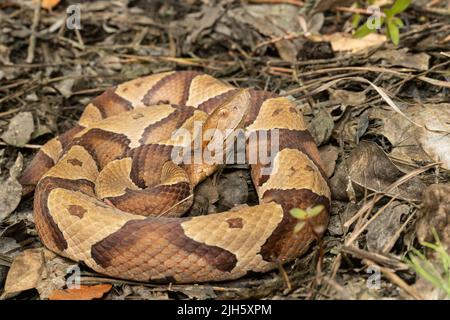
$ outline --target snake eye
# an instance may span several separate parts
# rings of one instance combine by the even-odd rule
[[[219,116],[223,116],[223,117],[227,116],[229,112],[228,111],[227,109],[224,109],[219,111]]]

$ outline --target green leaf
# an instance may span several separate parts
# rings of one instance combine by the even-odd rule
[[[299,222],[295,225],[294,230],[294,231],[292,232],[297,233],[304,227],[305,223],[306,222],[301,221]]]
[[[361,15],[359,14],[354,14],[352,18],[352,24],[353,28],[357,28],[357,27],[359,24],[361,19]]]
[[[299,208],[295,208],[290,210],[290,214],[294,217],[300,220],[304,220],[308,217],[308,213],[304,210]]]
[[[306,220],[306,219],[314,217],[318,215],[324,210],[324,206],[322,205],[317,205],[313,207],[310,207],[305,210],[298,208],[294,208],[290,210],[290,214],[294,217],[300,220]]]
[[[392,15],[396,15],[400,13],[401,13],[407,9],[411,2],[411,0],[397,0],[391,8],[390,10],[389,10]]]
[[[404,27],[404,23],[403,22],[400,18],[396,17],[394,17],[392,18],[393,24],[394,22],[397,27],[402,28]]]
[[[355,37],[353,38],[362,38],[366,36],[371,33],[376,31],[375,29],[371,29],[365,22],[362,26],[357,29],[353,36]]]
[[[393,43],[396,45],[398,45],[400,40],[399,29],[392,20],[387,20],[386,24],[387,22],[388,35]]]
[[[325,208],[324,205],[317,205],[311,208],[307,208],[306,210],[309,218],[315,217],[316,216],[320,214],[324,209]]]

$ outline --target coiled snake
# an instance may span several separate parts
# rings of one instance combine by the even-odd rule
[[[100,273],[114,277],[143,281],[203,282],[236,279],[250,272],[265,272],[302,254],[314,240],[324,232],[328,219],[330,192],[317,148],[298,109],[287,99],[265,91],[235,88],[208,75],[191,71],[158,73],[127,82],[107,90],[86,106],[77,126],[44,145],[24,172],[20,180],[26,193],[35,189],[34,214],[37,231],[45,246],[56,253],[85,264]],[[238,138],[225,134],[217,136],[214,132],[232,132],[242,128],[245,135],[246,157],[260,202],[257,206],[237,208],[226,212],[196,217],[180,217],[192,205],[192,193],[195,186],[220,167],[220,163],[173,161],[173,151],[181,146],[173,134],[179,128],[195,137],[195,123],[200,123],[203,132],[214,130],[209,137],[203,136],[198,146],[188,139],[193,151],[211,150],[211,146],[222,148]],[[288,213],[293,208],[309,208],[323,205],[323,212],[308,219],[299,232],[292,231],[298,221]],[[250,161],[248,156],[273,147],[276,141],[277,147],[269,163],[260,160]]]

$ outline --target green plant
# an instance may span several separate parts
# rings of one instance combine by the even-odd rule
[[[306,208],[307,209],[294,208],[290,210],[290,214],[294,217],[298,219],[299,221],[294,228],[294,233],[296,233],[303,228],[304,224],[305,224],[307,219],[314,217],[320,214],[324,208],[324,205],[317,205],[317,206]]]
[[[440,241],[435,229],[433,233],[436,243],[434,244],[426,242],[420,243],[424,246],[434,251],[439,259],[440,265],[433,264],[425,255],[416,249],[413,248],[406,259],[407,264],[415,271],[417,275],[429,282],[435,287],[445,292],[450,299],[450,255],[448,254]]]
[[[398,45],[400,38],[400,34],[399,29],[405,26],[403,22],[397,15],[405,11],[409,6],[412,0],[396,0],[392,7],[388,9],[384,9],[382,15],[376,16],[372,16],[362,25],[355,31],[354,37],[361,38],[366,36],[371,33],[375,32],[384,25],[386,26],[385,31],[388,38],[396,45]],[[353,24],[355,27],[359,24],[361,17],[358,13],[353,18]],[[373,19],[379,19],[375,27],[373,23],[371,23]]]

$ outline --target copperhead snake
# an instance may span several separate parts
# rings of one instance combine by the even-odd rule
[[[265,91],[249,89],[239,89],[205,74],[191,71],[180,71],[155,74],[129,81],[107,90],[87,105],[77,125],[70,130],[46,143],[35,156],[20,178],[25,194],[34,190],[34,215],[37,232],[44,245],[58,254],[83,263],[99,273],[119,278],[141,281],[165,281],[188,283],[236,279],[250,272],[266,272],[303,254],[312,242],[323,234],[327,226],[330,201],[330,192],[317,147],[307,129],[302,115],[290,100]],[[195,186],[218,169],[219,164],[185,164],[172,161],[171,155],[178,142],[173,139],[173,132],[181,127],[191,133],[195,122],[200,122],[203,128],[244,130],[247,150],[258,150],[263,140],[269,147],[273,142],[268,132],[277,128],[278,147],[270,165],[258,160],[250,165],[252,179],[259,198],[260,205],[249,207],[239,207],[226,212],[194,217],[180,216],[192,205],[192,194]],[[323,204],[323,211],[318,215],[308,219],[299,232],[292,232],[298,221],[288,213],[293,208],[309,208]],[[201,142],[200,148],[206,148],[212,138]]]

